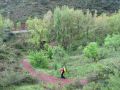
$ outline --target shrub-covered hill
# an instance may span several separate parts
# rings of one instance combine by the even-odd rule
[[[17,21],[15,20],[24,20],[29,16],[43,16],[43,14],[44,14],[49,10],[51,10],[57,6],[60,6],[67,5],[67,6],[76,8],[85,10],[87,9],[91,9],[89,10],[93,11],[97,10],[99,12],[97,13],[106,12],[113,12],[117,11],[120,7],[120,0],[0,0],[0,13],[5,14],[3,15],[10,16],[13,20]]]

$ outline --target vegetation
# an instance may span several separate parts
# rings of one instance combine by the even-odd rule
[[[39,45],[43,38],[44,40],[46,37],[47,28],[45,28],[45,26],[43,22],[43,20],[36,18],[32,19],[28,19],[27,22],[28,28],[29,30],[33,30],[35,31],[31,31],[31,37],[30,41],[34,44]]]
[[[14,28],[13,23],[11,20],[0,15],[0,73],[0,90],[25,90],[27,89],[34,90],[38,89],[43,90],[97,90],[119,90],[120,82],[119,84],[120,72],[120,34],[119,30],[120,26],[119,22],[120,20],[120,11],[110,15],[104,13],[100,14],[101,10],[104,8],[112,8],[108,5],[113,4],[113,1],[107,4],[108,6],[105,7],[103,3],[105,2],[89,0],[83,1],[79,0],[75,1],[82,4],[86,3],[84,8],[88,7],[89,4],[95,6],[98,2],[103,4],[103,6],[100,10],[98,15],[96,10],[93,14],[91,11],[93,9],[91,5],[91,10],[82,10],[66,7],[68,6],[56,7],[53,11],[49,11],[42,18],[36,17],[31,17],[26,20],[27,25],[30,32],[14,34],[13,35],[12,28]],[[41,80],[40,83],[35,77],[31,77],[30,74],[25,71],[23,65],[21,65],[23,58],[27,58],[36,71],[42,71],[41,74],[45,72],[51,75],[52,78],[56,77],[60,77],[59,69],[62,67],[66,67],[67,71],[64,76],[68,78],[66,79],[72,78],[76,80],[69,85],[64,86],[63,88],[56,85],[47,84]],[[48,0],[41,0],[43,5],[51,2]],[[87,80],[87,85],[82,85],[80,80]],[[26,2],[24,1],[15,0],[20,3]],[[46,82],[49,75],[45,78]],[[115,10],[118,9],[117,5]],[[10,37],[11,33],[13,38]],[[30,3],[33,0],[29,0]],[[71,0],[70,4],[73,1]],[[6,33],[6,29],[8,29],[7,31]],[[38,4],[33,4],[36,5]]]
[[[54,10],[54,28],[55,26],[54,30],[55,30],[54,32],[56,36],[55,35],[53,39],[55,39],[56,37],[57,42],[63,46],[65,48],[67,48],[74,47],[74,48],[80,45],[80,42],[77,41],[77,42],[74,41],[79,40],[84,37],[85,37],[87,41],[88,37],[87,36],[88,32],[89,28],[90,30],[92,23],[93,25],[93,19],[91,14],[88,10],[87,12],[88,13],[84,15],[84,12],[80,10],[69,9],[69,8],[65,6],[60,9],[59,7]],[[86,27],[83,26],[86,25]],[[75,43],[76,45],[73,44]]]
[[[47,56],[43,53],[45,52],[40,51],[42,52],[38,52],[36,51],[34,52],[30,52],[28,57],[30,60],[31,64],[35,67],[47,68],[48,67],[48,63]]]
[[[118,11],[120,7],[119,8],[120,4],[120,0],[84,0],[86,1],[82,0],[62,0],[64,1],[52,0],[53,1],[49,0],[20,0],[22,1],[17,0],[11,1],[13,0],[1,0],[0,3],[0,13],[1,13],[5,16],[7,16],[11,18],[14,22],[22,21],[26,20],[29,16],[37,16],[42,17],[48,10],[52,10],[57,6],[61,6],[66,5],[70,7],[75,7],[73,8],[81,9],[85,11],[89,8],[92,13],[94,13],[96,9],[99,15],[100,14],[104,12],[105,13],[111,14],[112,13]]]
[[[119,34],[117,35],[113,34],[112,36],[108,35],[105,39],[105,46],[109,48],[113,48],[116,52],[119,48],[120,46],[120,35]]]
[[[89,45],[85,47],[84,52],[85,56],[87,56],[89,58],[93,58],[95,62],[97,60],[99,52],[99,49],[97,43],[93,42],[92,42],[90,43],[89,44]]]

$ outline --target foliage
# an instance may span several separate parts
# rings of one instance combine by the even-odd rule
[[[56,70],[64,66],[66,66],[68,59],[68,55],[64,49],[63,47],[59,46],[54,46],[52,49],[52,57],[54,69]]]
[[[73,8],[69,8],[65,6],[64,6],[61,8],[57,7],[54,11],[53,20],[54,18],[54,31],[52,29],[52,32],[54,32],[55,37],[54,35],[54,40],[56,39],[58,43],[64,47],[65,48],[71,47],[73,46],[74,48],[74,43],[78,44],[76,45],[79,46],[80,42],[75,43],[77,42],[74,41],[79,40],[85,36],[85,37],[88,41],[88,33],[90,29],[92,24],[93,24],[93,20],[92,15],[88,10],[86,14],[83,14],[85,13],[81,10],[74,10]]]
[[[4,18],[1,14],[0,16],[0,30],[4,29],[5,28],[10,28],[10,30],[13,26],[13,23],[10,19],[6,18]]]
[[[54,58],[57,62],[62,61],[63,61],[63,60],[67,55],[67,54],[64,49],[60,46],[55,46],[53,49],[53,60]]]
[[[7,68],[5,69],[6,70],[1,72],[1,74],[0,74],[0,86],[4,87],[4,86],[8,86],[8,85],[14,84],[20,82],[23,79],[25,78],[25,74],[22,73],[23,73],[16,70],[15,72],[14,69],[16,68],[13,66],[10,67],[10,65],[7,66],[5,66]],[[20,69],[19,66],[17,66]],[[21,71],[22,71],[22,68]],[[12,64],[13,65],[13,64]],[[9,67],[8,66],[9,66]],[[8,69],[9,68],[9,69]]]
[[[119,83],[120,78],[119,74],[114,74],[116,75],[112,75],[109,80],[109,84],[106,90],[118,90],[119,89],[120,81]]]
[[[4,28],[8,28],[12,29],[13,27],[13,23],[10,19],[6,18],[5,17],[4,24]]]
[[[29,18],[26,22],[28,26],[28,28],[31,32],[31,37],[30,42],[31,42],[36,45],[39,45],[42,40],[46,40],[47,28],[46,29],[44,22],[43,24],[43,20],[39,19],[36,17],[33,19]]]
[[[112,36],[108,35],[105,39],[105,42],[104,43],[106,47],[111,48],[112,48],[116,51],[119,49],[120,45],[120,35],[118,34],[113,34]]]
[[[5,44],[1,44],[0,47],[1,45],[0,50],[0,61],[4,61],[2,62],[6,61],[6,62],[16,58],[16,57],[20,57],[19,56],[16,52],[16,49],[8,47],[9,46]],[[17,58],[16,60],[18,60]]]
[[[103,64],[103,66],[101,70],[100,72],[99,70],[99,77],[102,77],[96,82],[90,82],[89,84],[85,86],[83,90],[95,90],[93,89],[97,90],[95,89],[98,88],[101,90],[118,90],[119,88],[120,82],[119,84],[119,79],[120,75],[119,77],[120,73],[119,68],[120,67],[119,58],[118,60],[114,59],[115,60],[110,59],[112,60],[108,59],[109,60],[106,59]]]
[[[13,19],[11,20],[18,21],[25,20],[28,18],[26,17],[33,16],[37,16],[42,17],[47,11],[51,9],[52,11],[57,5],[60,6],[66,5],[70,7],[72,6],[78,9],[79,9],[79,8],[84,10],[85,12],[87,9],[91,9],[90,10],[93,14],[96,9],[98,12],[98,14],[101,14],[102,12],[109,13],[118,11],[120,5],[120,1],[118,0],[62,0],[64,1],[53,0],[51,3],[50,0],[24,0],[20,1],[18,0],[14,1],[10,0],[4,0],[6,1],[1,0],[0,3],[0,7],[3,15],[4,14],[6,16],[11,16],[9,17]],[[39,5],[35,7],[34,4],[38,4]],[[43,5],[46,4],[48,5]],[[19,6],[18,4],[19,2]],[[7,10],[9,11],[6,11]],[[10,13],[11,12],[13,13]]]
[[[103,47],[99,49],[99,52],[98,57],[100,60],[103,59],[107,58],[109,55],[110,51],[104,47]]]
[[[114,21],[117,21],[116,18],[112,18],[114,15],[108,16],[106,14],[102,14],[99,16],[97,16],[97,12],[96,12],[92,15],[88,9],[86,12],[84,12],[81,10],[76,10],[72,8],[68,8],[67,6],[64,6],[60,8],[58,7],[55,9],[53,15],[51,11],[48,11],[47,14],[45,14],[43,19],[39,19],[35,17],[34,19],[30,18],[27,21],[29,31],[30,29],[31,31],[31,37],[30,42],[32,42],[39,47],[41,41],[45,40],[46,41],[52,42],[56,42],[60,45],[64,47],[66,49],[74,51],[75,50],[81,45],[86,45],[90,42],[96,42],[101,45],[102,45],[107,34],[115,33],[118,32],[119,28],[119,24],[117,27],[118,27],[117,31],[113,29],[114,30],[111,30],[112,24],[113,24],[117,25],[116,22],[114,24]],[[119,15],[119,13],[115,15]]]
[[[52,59],[53,57],[53,49],[50,45],[46,44],[45,45],[46,52],[47,54],[49,59]]]
[[[31,63],[34,67],[41,68],[47,68],[48,66],[48,59],[46,55],[45,56],[44,52],[40,51],[41,52],[35,51],[31,51],[28,56],[28,58],[29,58]]]
[[[1,14],[0,17],[0,41],[2,44],[2,41],[5,42],[9,40],[14,36],[10,31],[12,29],[13,25],[13,23],[10,19],[6,18],[4,18]]]
[[[120,11],[117,13],[115,13],[111,15],[108,19],[108,23],[110,28],[110,32],[113,33],[120,33],[120,21],[119,23],[120,17]]]
[[[102,45],[104,41],[104,39],[106,36],[106,35],[110,33],[110,29],[109,31],[110,28],[108,22],[108,18],[109,18],[106,14],[102,14],[102,15],[95,17],[97,16],[94,16],[95,20],[95,22],[92,29],[94,31],[90,32],[90,40],[93,41],[97,42],[98,44]]]
[[[85,56],[89,58],[93,58],[95,62],[98,58],[99,50],[98,46],[96,42],[92,42],[90,43],[85,47],[83,51]]]
[[[2,30],[4,25],[4,20],[1,14],[0,17],[0,30]]]

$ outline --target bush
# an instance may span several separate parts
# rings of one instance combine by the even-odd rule
[[[48,66],[48,59],[46,55],[45,56],[44,52],[40,51],[41,52],[35,51],[36,52],[33,51],[29,53],[28,58],[29,58],[31,63],[34,67],[41,68],[47,68]]]
[[[120,45],[120,34],[113,34],[112,36],[108,35],[105,39],[104,43],[106,47],[111,48],[112,48],[116,51],[119,49]]]
[[[98,58],[99,50],[98,46],[96,42],[92,42],[90,43],[85,47],[83,51],[85,56],[89,58],[93,58],[95,62]]]

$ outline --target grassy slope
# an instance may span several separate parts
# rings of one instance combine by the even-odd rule
[[[70,78],[70,77],[75,78],[73,77],[78,78],[80,78],[88,76],[88,75],[93,73],[96,72],[97,72],[103,68],[107,66],[105,65],[111,64],[111,63],[115,64],[115,65],[120,63],[120,52],[113,52],[110,57],[99,61],[97,63],[93,62],[89,62],[91,61],[87,59],[82,56],[77,56],[79,55],[73,56],[72,55],[69,59],[69,62],[67,64],[68,73],[66,73],[66,76]],[[15,86],[15,89],[13,90],[28,90],[26,89],[31,90],[43,90],[41,89],[46,90],[42,88],[43,87],[38,84],[35,85],[29,85],[19,86]],[[52,75],[59,77],[59,73],[58,70],[54,70],[50,69],[52,70],[42,70]]]

